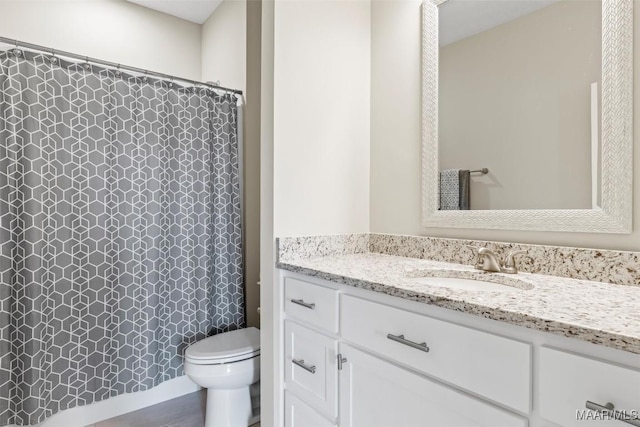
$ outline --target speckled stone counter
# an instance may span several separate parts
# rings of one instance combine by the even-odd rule
[[[471,314],[516,325],[548,332],[630,352],[640,354],[640,287],[606,283],[522,272],[516,275],[480,272],[467,265],[375,253],[370,253],[360,237],[356,236],[342,239],[346,246],[322,244],[324,250],[319,253],[307,250],[297,254],[290,244],[279,246],[281,250],[277,266],[279,268],[389,295]],[[420,278],[425,276],[447,276],[467,278],[489,278],[492,282],[511,284],[506,291],[464,290],[424,283]],[[510,281],[515,280],[521,285],[513,285]],[[309,247],[301,244],[301,249]]]
[[[640,286],[640,252],[604,250],[529,244],[440,238],[417,236],[378,234],[355,234],[300,237],[288,237],[278,239],[278,257],[281,262],[292,260],[342,254],[365,253],[377,253],[405,257],[462,264],[471,264],[475,256],[466,246],[484,246],[499,254],[504,254],[513,250],[525,250],[528,256],[521,257],[518,261],[520,271],[531,273],[633,286]]]

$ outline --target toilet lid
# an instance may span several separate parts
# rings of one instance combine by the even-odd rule
[[[260,348],[260,331],[254,327],[242,329],[218,334],[201,340],[187,348],[185,355],[188,359],[197,360],[203,360],[226,359],[231,357],[245,355],[259,352]]]

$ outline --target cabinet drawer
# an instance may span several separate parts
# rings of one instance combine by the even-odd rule
[[[309,406],[299,399],[289,393],[285,393],[285,427],[334,427],[337,426],[324,418]]]
[[[630,415],[640,416],[640,369],[629,368],[545,347],[540,349],[540,361],[539,372],[540,384],[538,397],[541,417],[566,427],[603,426],[620,427],[631,425],[619,420],[597,417],[595,412],[587,415],[586,401],[590,401],[600,405],[613,404],[616,410],[625,411]],[[635,425],[640,425],[637,419]]]
[[[341,302],[341,324],[342,336],[346,339],[417,370],[525,413],[530,412],[531,368],[531,345],[453,324],[347,295],[343,295]],[[428,349],[417,344],[426,343]]]
[[[285,312],[288,317],[306,322],[334,333],[338,333],[338,291],[307,282],[292,278],[286,278],[284,286],[285,304]]]
[[[337,341],[290,321],[285,321],[285,387],[322,413],[329,417],[335,418],[337,402]]]

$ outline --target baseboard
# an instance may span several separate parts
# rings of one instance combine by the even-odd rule
[[[83,427],[156,404],[198,391],[200,387],[195,384],[185,375],[165,382],[149,390],[135,393],[129,393],[121,395],[88,405],[84,406],[71,408],[56,414],[34,427]],[[21,426],[10,425],[6,427],[19,427]]]

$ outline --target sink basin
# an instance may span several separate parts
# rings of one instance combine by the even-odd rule
[[[417,283],[433,286],[444,287],[457,290],[476,291],[513,292],[525,291],[533,288],[532,284],[518,278],[505,275],[466,270],[429,269],[407,272],[407,276]]]
[[[518,291],[523,290],[509,285],[501,284],[482,280],[447,277],[424,277],[416,279],[416,281],[426,284],[463,290],[484,291]]]

